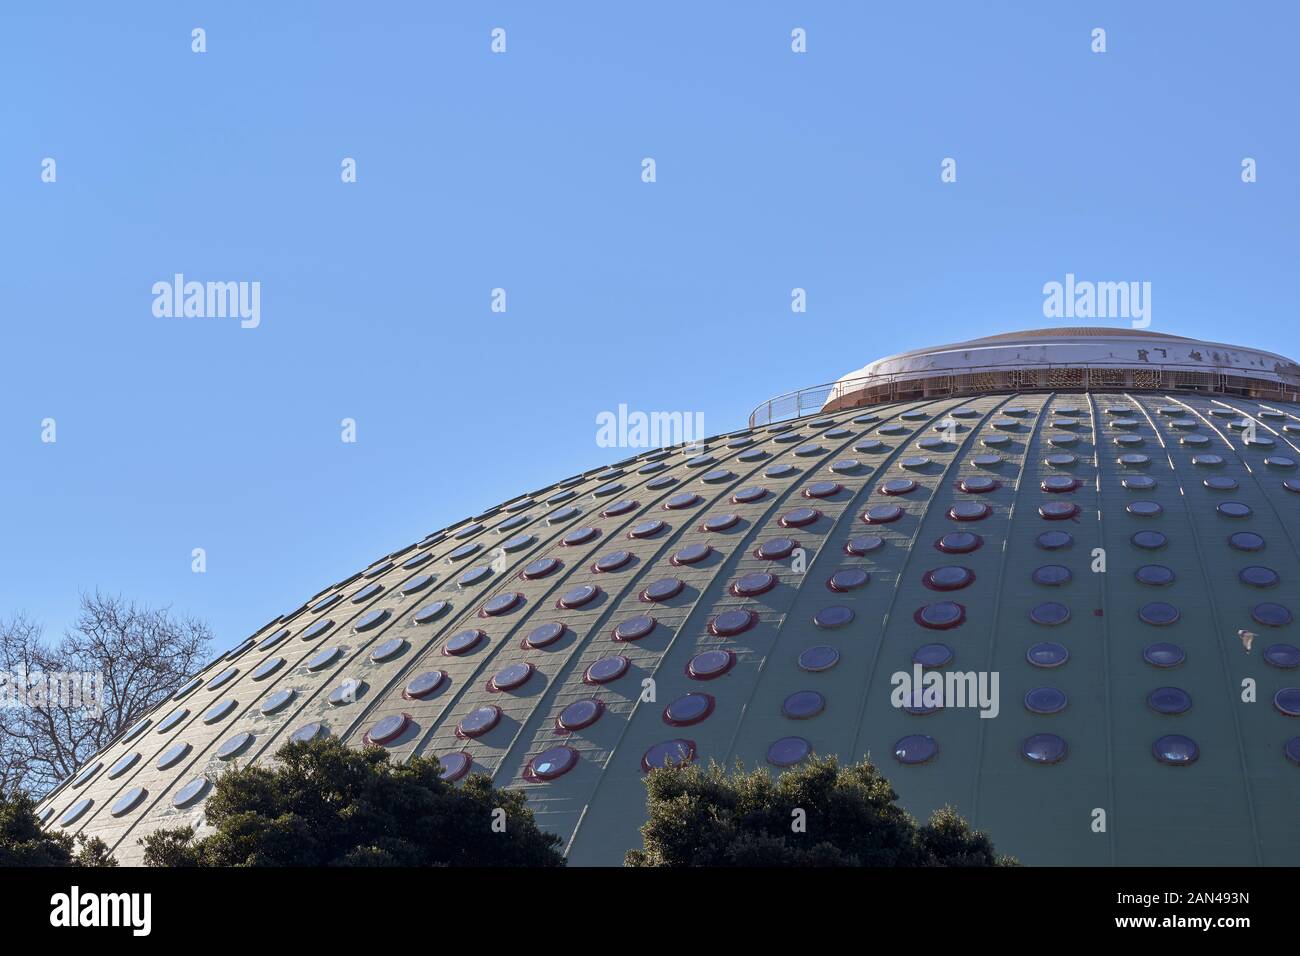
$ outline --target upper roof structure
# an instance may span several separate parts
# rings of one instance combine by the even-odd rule
[[[824,406],[828,410],[908,397],[928,397],[938,394],[972,394],[1009,388],[1110,388],[1191,390],[1295,401],[1300,390],[1300,364],[1277,353],[1139,329],[1080,327],[1039,329],[1000,334],[942,346],[913,350],[879,359],[841,377],[832,387]]]
[[[902,400],[1034,390],[1089,391],[1120,389],[1182,391],[1239,396],[1275,401],[1300,400],[1300,363],[1273,352],[1137,329],[1096,327],[1069,327],[1026,330],[903,352],[873,361],[831,382],[777,396],[755,409],[750,418],[751,427],[818,411],[831,411]]]

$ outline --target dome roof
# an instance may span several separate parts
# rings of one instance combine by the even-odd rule
[[[395,551],[311,597],[222,656],[43,802],[51,825],[103,837],[124,864],[139,861],[138,837],[158,827],[200,823],[211,781],[234,760],[266,762],[285,741],[320,734],[383,745],[398,759],[435,754],[453,778],[471,770],[525,791],[541,827],[561,835],[572,864],[618,864],[645,820],[644,768],[683,758],[782,768],[815,753],[874,759],[916,816],[949,804],[991,835],[999,849],[1032,864],[1277,864],[1294,862],[1300,846],[1293,810],[1300,800],[1297,628],[1300,406],[1207,395],[1028,392],[903,401],[720,436],[698,448],[654,450],[515,499]],[[949,689],[997,690],[983,707],[897,696],[899,675],[943,674]],[[1258,681],[1258,704],[1240,702],[1243,678]],[[1248,656],[1235,635],[1243,627],[1259,634]],[[1089,828],[1096,807],[1109,814],[1105,835]],[[984,347],[968,343],[928,354],[959,355]]]

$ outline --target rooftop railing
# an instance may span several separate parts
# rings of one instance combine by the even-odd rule
[[[989,364],[962,370],[881,374],[811,386],[775,396],[753,409],[748,417],[750,428],[816,413],[919,398],[927,399],[1012,391],[1080,391],[1143,390],[1204,392],[1290,402],[1300,401],[1300,384],[1250,374],[1249,369],[1236,373],[1208,370],[1202,365],[1155,364],[1139,362],[1115,362],[1106,366]]]

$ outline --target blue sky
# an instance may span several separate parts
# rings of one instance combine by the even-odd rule
[[[385,3],[52,3],[6,11],[0,38],[0,282],[5,310],[0,341],[0,617],[25,609],[56,635],[74,617],[79,591],[100,588],[207,618],[224,647],[377,557],[485,507],[628,453],[596,447],[596,414],[618,408],[702,412],[710,434],[742,426],[749,409],[772,394],[830,380],[888,352],[1044,324],[1042,284],[1065,277],[1152,283],[1152,329],[1300,354],[1295,335],[1300,239],[1297,14],[1294,4],[1167,3],[691,4]],[[261,282],[261,323],[153,316],[151,286],[180,272],[195,280]],[[207,549],[207,574],[190,572],[193,547]],[[1258,182],[1241,183],[1242,157],[1258,161]],[[790,312],[793,287],[807,289],[807,313]],[[343,157],[357,160],[357,183],[340,182]],[[492,28],[506,29],[507,53],[490,52]],[[806,29],[808,53],[790,52],[793,28]],[[506,288],[507,312],[490,312],[490,291]],[[206,29],[207,53],[191,53],[192,28]],[[939,181],[944,157],[957,160],[957,182]],[[340,441],[342,418],[357,420],[357,442]],[[1106,53],[1090,51],[1092,28],[1106,28]],[[642,158],[655,158],[657,182],[641,182]],[[43,419],[56,419],[57,442],[41,442]],[[57,182],[41,182],[44,158],[56,160]]]

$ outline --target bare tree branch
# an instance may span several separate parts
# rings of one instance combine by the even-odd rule
[[[46,793],[138,720],[206,662],[212,637],[206,624],[192,617],[173,615],[169,606],[151,608],[98,592],[82,595],[77,621],[56,644],[45,643],[40,625],[22,613],[0,623],[0,667],[5,679],[6,700],[0,700],[0,794],[21,789],[34,794]],[[51,691],[88,689],[87,677],[98,678],[94,701]],[[51,678],[73,677],[73,683],[51,682]]]

